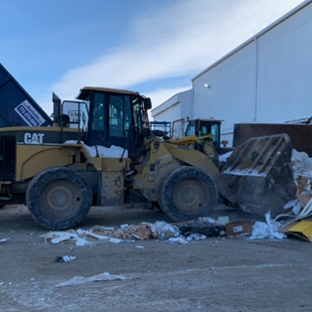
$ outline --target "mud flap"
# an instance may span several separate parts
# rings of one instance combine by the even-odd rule
[[[251,138],[234,150],[234,151],[222,169],[222,176],[227,182],[229,186],[236,195],[238,204],[244,211],[258,214],[263,216],[266,212],[271,211],[271,215],[274,216],[284,211],[283,207],[286,203],[295,198],[296,192],[296,186],[294,182],[292,170],[290,164],[291,160],[292,146],[291,140],[287,134],[277,134],[279,135],[266,136]]]

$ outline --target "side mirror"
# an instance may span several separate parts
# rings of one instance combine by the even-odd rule
[[[150,98],[145,98],[144,101],[144,109],[147,110],[151,109],[152,107],[152,103]]]

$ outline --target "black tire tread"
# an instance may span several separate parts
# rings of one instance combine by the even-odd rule
[[[57,167],[44,170],[32,179],[28,187],[26,194],[26,204],[33,219],[41,226],[50,230],[61,230],[68,229],[75,226],[81,222],[90,210],[92,201],[92,192],[88,183],[77,171],[64,167]],[[65,179],[77,184],[81,191],[82,203],[80,209],[75,215],[68,219],[59,221],[50,219],[38,205],[38,199],[43,188],[50,182],[59,179]]]
[[[202,170],[198,168],[187,166],[182,166],[172,171],[164,181],[161,187],[160,197],[159,201],[163,211],[175,222],[181,222],[186,221],[195,220],[201,217],[211,215],[213,208],[218,202],[218,191],[215,183],[213,179],[209,174]],[[173,193],[175,185],[184,179],[187,179],[190,178],[198,180],[205,185],[205,187],[208,193],[208,200],[204,205],[197,209],[195,213],[186,214],[179,210],[179,207],[175,207],[173,197]]]

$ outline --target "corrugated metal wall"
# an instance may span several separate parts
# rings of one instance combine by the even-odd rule
[[[312,3],[302,10],[289,18],[262,36],[258,40],[259,46],[258,91],[257,121],[278,121],[288,119],[295,119],[308,116],[312,116],[312,13]]]
[[[227,132],[232,131],[234,122],[241,121],[249,121],[255,117],[255,107],[251,104],[255,102],[256,78],[256,63],[255,42],[252,42],[243,49],[237,52],[226,59],[195,80],[193,85],[194,91],[194,101],[193,118],[208,118],[212,117],[223,120],[222,126],[223,132]],[[210,88],[205,87],[205,84],[209,84]]]
[[[312,116],[312,76],[311,72],[312,66],[312,2],[286,19],[278,23],[274,27],[264,31],[228,56],[208,69],[193,80],[194,102],[192,118],[207,118],[212,117],[225,120],[222,126],[223,138],[232,142],[232,135],[226,133],[231,133],[235,122],[276,122]],[[209,89],[204,85],[209,84]]]

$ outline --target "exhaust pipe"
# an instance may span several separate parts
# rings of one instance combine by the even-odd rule
[[[60,126],[61,122],[61,99],[53,92],[52,92],[53,110],[53,121],[54,126]]]

